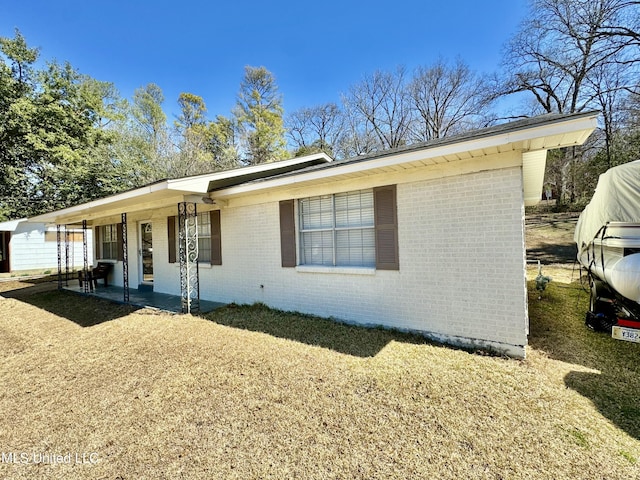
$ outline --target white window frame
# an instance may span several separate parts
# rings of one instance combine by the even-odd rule
[[[198,263],[203,263],[210,264],[211,260],[211,226],[210,211],[197,213],[198,242]],[[208,248],[203,248],[203,240],[208,240]],[[200,230],[206,230],[202,234]]]
[[[210,211],[202,212],[197,213],[198,244],[198,263],[202,263],[208,265],[210,264],[211,250],[211,228]],[[179,266],[180,237],[179,232],[179,223],[177,215],[174,228],[175,234],[176,261],[175,264]],[[202,248],[202,239],[209,239],[209,248]],[[204,235],[200,233],[201,227],[207,225],[208,234]],[[202,257],[202,251],[206,252],[204,260]],[[202,221],[203,217],[206,221]]]
[[[300,266],[315,268],[375,268],[376,263],[375,250],[375,226],[374,217],[375,211],[373,203],[373,189],[366,189],[304,198],[298,200],[298,216],[299,236],[298,234]],[[360,202],[362,206],[362,195],[370,196],[370,210],[368,223],[359,225],[339,226],[337,222],[336,197],[353,195],[360,194]],[[338,258],[338,235],[342,232],[352,232],[369,232],[373,245],[365,245],[364,240],[358,247],[363,258],[362,263],[341,262]],[[305,234],[331,232],[331,262],[313,262],[312,258],[307,258],[305,250]],[[314,228],[305,228],[305,215],[303,203],[320,199],[330,199],[331,205],[331,225]],[[369,255],[365,255],[365,249],[371,249]],[[361,216],[364,208],[360,207]]]
[[[118,233],[117,224],[110,224],[108,225],[103,225],[99,226],[100,230],[100,260],[118,260]],[[107,256],[105,246],[108,244],[109,255]],[[107,240],[107,230],[109,233],[109,240]]]

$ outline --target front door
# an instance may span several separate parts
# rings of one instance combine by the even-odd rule
[[[142,222],[139,224],[140,232],[139,230],[140,246],[140,261],[141,265],[140,272],[140,283],[147,284],[153,284],[153,251],[152,228],[152,222]]]
[[[11,233],[2,231],[4,232],[0,232],[0,273],[6,273],[10,271],[9,256],[9,244]]]

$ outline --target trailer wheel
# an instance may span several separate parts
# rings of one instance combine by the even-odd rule
[[[585,322],[588,327],[598,331],[602,331],[610,334],[613,326],[617,323],[617,319],[615,309],[612,302],[614,295],[605,283],[599,280],[592,279],[590,293],[590,311],[587,313],[586,322]]]

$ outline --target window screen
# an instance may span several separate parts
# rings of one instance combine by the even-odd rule
[[[207,212],[197,214],[198,242],[198,262],[203,263],[209,263],[211,260],[211,230],[210,213]]]
[[[371,267],[375,266],[375,243],[373,190],[362,190],[344,193],[306,198],[299,201],[300,236],[301,264],[335,266],[358,266]]]
[[[101,243],[102,253],[101,258],[105,259],[118,260],[118,239],[117,226],[114,224],[110,225],[105,225],[101,227]]]

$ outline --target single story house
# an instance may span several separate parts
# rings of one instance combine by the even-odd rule
[[[50,269],[55,271],[58,267],[58,234],[56,225],[48,225],[43,222],[34,222],[25,218],[0,222],[0,273],[10,273]],[[83,230],[70,226],[61,230],[62,241],[66,241],[66,247],[60,251],[61,268],[75,270],[82,268],[84,264],[84,253]],[[93,262],[93,251],[90,231],[88,231],[89,238],[87,255],[89,264]]]
[[[243,303],[261,302],[279,309],[298,311],[360,324],[418,332],[439,341],[493,350],[524,358],[528,332],[524,208],[541,200],[547,150],[582,144],[597,126],[597,112],[567,115],[546,115],[512,122],[430,142],[339,161],[320,154],[222,172],[157,182],[151,185],[36,217],[32,220],[57,225],[83,223],[94,231],[96,260],[113,262],[111,283],[124,286],[148,285],[156,291],[182,296],[185,311],[197,309],[199,299]]]

